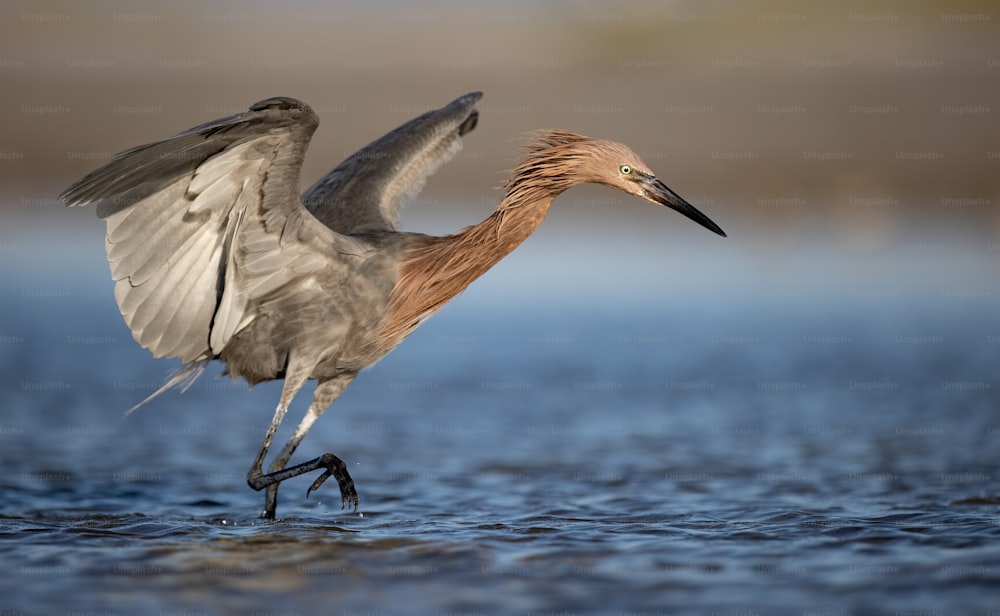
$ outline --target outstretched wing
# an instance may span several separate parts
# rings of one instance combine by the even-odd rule
[[[98,202],[98,215],[107,221],[106,244],[118,305],[136,340],[158,357],[169,356],[189,362],[216,357],[230,338],[255,317],[247,307],[252,299],[277,288],[294,277],[318,270],[330,261],[316,246],[325,243],[329,250],[357,251],[354,240],[337,235],[319,223],[303,208],[298,196],[300,166],[319,119],[307,105],[290,98],[272,98],[252,105],[248,111],[195,127],[169,138],[119,153],[107,164],[79,180],[60,196],[68,206]]]
[[[479,114],[473,106],[482,98],[482,93],[474,92],[460,97],[444,107],[430,111],[398,127],[350,156],[303,193],[302,201],[313,215],[331,229],[343,234],[396,230],[399,209],[419,193],[428,177],[457,154],[462,148],[461,137],[475,128]]]

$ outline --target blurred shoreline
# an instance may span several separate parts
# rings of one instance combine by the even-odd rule
[[[810,228],[842,227],[891,243],[895,227],[914,223],[971,233],[979,241],[999,241],[1000,147],[994,137],[1000,85],[1000,58],[995,43],[1000,25],[989,2],[975,2],[955,8],[909,3],[788,6],[777,2],[641,3],[625,7],[603,2],[572,2],[475,10],[452,1],[416,8],[393,1],[331,8],[316,1],[284,7],[230,2],[205,7],[189,2],[140,9],[120,1],[85,9],[65,1],[41,4],[11,3],[1,10],[0,76],[5,84],[0,119],[6,132],[0,148],[0,220],[19,222],[52,205],[60,189],[120,151],[243,109],[259,99],[281,94],[306,100],[322,117],[302,172],[304,187],[361,146],[417,114],[471,90],[484,90],[479,128],[467,138],[464,152],[429,182],[421,202],[484,204],[465,225],[487,214],[528,130],[549,127],[616,139],[631,145],[668,184],[716,217],[774,236],[810,237]]]

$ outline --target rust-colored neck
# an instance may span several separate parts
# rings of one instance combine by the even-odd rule
[[[394,346],[426,319],[506,256],[532,234],[547,214],[553,196],[513,208],[503,206],[480,223],[450,236],[421,238],[405,251],[401,267],[400,276],[390,300],[389,318],[379,335],[379,343]]]
[[[535,231],[546,215],[553,199],[571,186],[594,179],[581,171],[579,153],[574,147],[589,138],[560,131],[547,131],[538,134],[507,183],[504,198],[496,211],[480,223],[452,235],[440,237],[421,237],[405,250],[400,266],[400,277],[391,295],[387,320],[373,343],[383,352],[390,350],[426,319],[512,251]]]

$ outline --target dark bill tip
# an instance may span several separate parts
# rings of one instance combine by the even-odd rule
[[[646,184],[646,195],[648,199],[654,202],[671,208],[708,229],[723,237],[727,237],[726,233],[714,222],[696,208],[674,192],[661,181],[655,178],[651,178]]]

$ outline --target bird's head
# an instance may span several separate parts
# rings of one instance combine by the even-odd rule
[[[521,168],[553,179],[557,176],[566,181],[558,189],[564,189],[573,184],[588,182],[603,184],[633,195],[652,203],[672,208],[710,230],[724,237],[726,233],[715,223],[659,180],[637,154],[627,146],[614,141],[591,138],[563,131],[544,131],[535,134],[535,140],[529,147],[525,162],[531,161],[528,165],[522,164]]]

